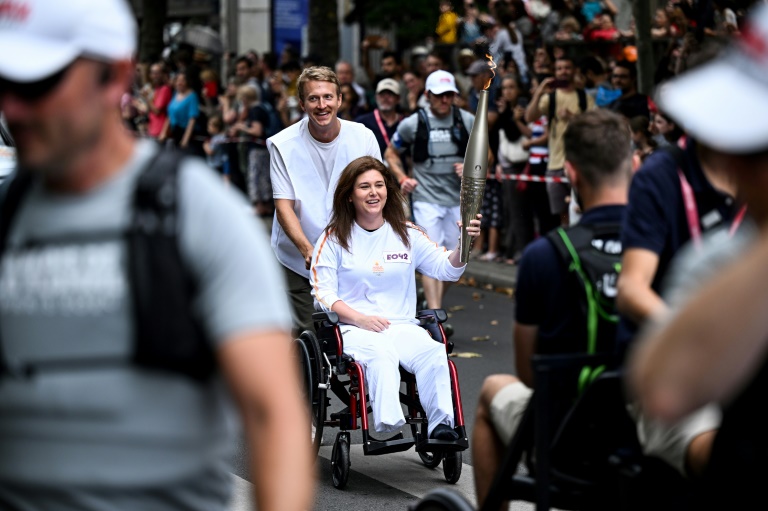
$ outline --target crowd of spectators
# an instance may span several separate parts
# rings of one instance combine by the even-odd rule
[[[525,109],[538,84],[554,74],[555,61],[565,54],[575,64],[574,87],[585,90],[598,106],[622,113],[631,124],[636,151],[635,169],[657,148],[675,142],[681,133],[645,95],[638,93],[635,38],[630,2],[619,0],[492,0],[484,5],[468,0],[456,7],[448,0],[439,1],[439,19],[433,35],[412,48],[399,48],[385,36],[371,34],[362,40],[360,66],[341,60],[331,62],[317,56],[302,57],[288,45],[281,54],[249,52],[227,56],[223,66],[190,47],[179,48],[169,60],[138,66],[135,86],[123,99],[123,117],[128,126],[142,136],[152,137],[208,158],[209,163],[250,198],[256,214],[269,217],[274,212],[265,139],[303,117],[295,84],[300,72],[312,63],[333,67],[340,81],[343,103],[337,114],[347,120],[365,119],[379,107],[378,83],[390,78],[399,84],[399,94],[395,94],[397,121],[427,105],[424,86],[428,74],[440,69],[452,72],[460,90],[455,105],[474,113],[479,92],[492,77],[485,54],[492,56],[497,68],[489,89],[491,103],[489,111],[495,178],[486,191],[484,236],[474,254],[486,260],[516,264],[523,248],[539,234],[560,224],[548,209],[543,183],[514,180],[510,175],[544,176],[547,166],[548,129],[546,115],[532,122],[525,122]],[[651,34],[659,58],[653,81],[657,84],[687,69],[687,57],[709,39],[738,34],[743,12],[723,0],[670,0],[653,13]],[[391,115],[384,130],[391,132],[397,127]]]

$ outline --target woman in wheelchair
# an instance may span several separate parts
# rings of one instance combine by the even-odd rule
[[[399,365],[416,376],[421,404],[427,413],[429,438],[454,442],[459,436],[454,430],[454,415],[448,364],[444,345],[434,341],[417,323],[415,271],[439,280],[457,281],[464,271],[458,250],[449,251],[431,241],[422,229],[406,220],[405,200],[394,176],[380,161],[370,157],[361,157],[351,162],[342,172],[333,199],[333,210],[330,223],[315,245],[310,274],[315,307],[338,314],[344,341],[344,352],[363,366],[372,407],[375,431],[383,433],[396,431],[406,423],[399,400],[400,378]],[[466,232],[475,238],[480,231],[479,218],[471,221]]]

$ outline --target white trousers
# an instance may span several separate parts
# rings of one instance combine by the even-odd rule
[[[373,413],[374,429],[381,433],[397,431],[406,423],[399,399],[400,383],[399,365],[416,376],[420,400],[428,419],[428,434],[438,425],[443,424],[453,427],[454,414],[450,379],[445,346],[433,340],[423,328],[412,324],[392,324],[385,331],[378,333],[347,325],[342,326],[344,352],[354,358],[363,368],[366,380],[366,385]]]

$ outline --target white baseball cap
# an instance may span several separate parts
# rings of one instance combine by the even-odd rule
[[[762,6],[753,12],[741,35],[723,55],[661,86],[657,95],[657,102],[663,111],[682,125],[692,137],[717,150],[732,154],[744,154],[761,151],[768,148],[768,6]]]
[[[426,90],[437,95],[449,92],[459,93],[458,89],[457,89],[454,77],[451,73],[443,70],[437,70],[429,75],[426,81]]]
[[[137,37],[136,21],[133,14],[125,0],[5,0],[0,11],[0,48],[4,49],[0,54],[0,77],[13,81],[24,83],[37,81],[48,77],[60,71],[80,56],[110,62],[132,58],[135,52]]]

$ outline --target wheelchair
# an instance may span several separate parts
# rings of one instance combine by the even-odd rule
[[[340,428],[332,448],[332,480],[334,487],[341,489],[346,486],[351,465],[350,458],[351,431],[361,429],[364,455],[379,455],[406,451],[414,447],[423,464],[429,468],[437,468],[442,461],[444,477],[448,483],[455,484],[460,478],[462,466],[462,452],[470,446],[465,427],[457,372],[454,362],[448,360],[454,411],[454,429],[460,437],[455,441],[445,441],[428,438],[428,423],[426,414],[419,400],[415,376],[400,367],[401,384],[405,382],[405,390],[400,392],[400,403],[408,409],[405,413],[406,425],[410,425],[411,437],[404,437],[402,432],[386,439],[376,439],[369,431],[369,416],[371,412],[363,368],[351,357],[343,353],[343,342],[338,315],[333,312],[317,312],[312,315],[316,333],[305,331],[294,341],[303,377],[305,397],[310,407],[312,427],[312,443],[315,454],[318,452],[324,428]],[[446,357],[452,352],[453,344],[448,342],[442,324],[448,317],[443,309],[429,309],[416,313],[420,326],[426,329],[435,341],[446,345]],[[345,406],[342,410],[326,415],[330,402],[329,392],[337,396]]]
[[[564,394],[556,382],[577,376],[582,367],[611,366],[613,355],[537,355],[533,357],[535,389],[516,431],[506,451],[481,511],[498,511],[503,501],[524,501],[534,503],[538,511],[554,508],[565,510],[686,510],[690,501],[690,485],[680,474],[660,460],[644,455],[636,433],[636,427],[626,408],[622,370],[616,369],[603,371],[578,397]],[[474,507],[462,496],[446,489],[436,489],[408,509],[412,511],[474,511]],[[527,466],[527,474],[517,473],[521,463]],[[563,415],[558,404],[570,402]]]

